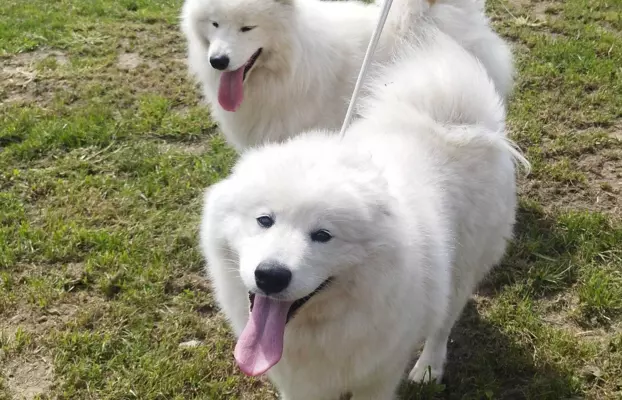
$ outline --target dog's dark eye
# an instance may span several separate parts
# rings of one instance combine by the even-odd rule
[[[219,24],[216,22],[212,22],[212,25],[217,28],[219,27]]]
[[[269,228],[274,225],[274,220],[271,216],[265,215],[257,218],[256,219],[259,225],[264,228]]]
[[[332,235],[326,230],[322,229],[311,233],[311,240],[315,242],[324,243],[328,242],[332,239]]]
[[[242,33],[243,32],[244,34],[244,32],[248,32],[255,28],[255,26],[245,26],[240,29]]]

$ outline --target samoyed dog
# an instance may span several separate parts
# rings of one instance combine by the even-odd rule
[[[351,393],[354,400],[391,400],[417,346],[425,343],[422,354],[409,375],[413,381],[442,378],[449,333],[478,282],[500,261],[512,236],[516,204],[515,161],[526,162],[505,135],[503,102],[482,63],[433,24],[421,21],[412,41],[403,45],[395,61],[377,72],[357,119],[343,137],[331,131],[304,132],[280,144],[267,144],[244,152],[230,176],[206,191],[200,238],[217,301],[228,318],[237,338],[234,356],[243,373],[254,376],[267,372],[285,400],[335,400],[343,393]]]
[[[198,78],[212,113],[229,143],[239,150],[262,143],[281,141],[291,136],[310,129],[337,129],[341,126],[363,57],[380,13],[380,5],[352,1],[288,0],[185,0],[182,13],[182,28],[188,43],[188,63],[191,74]],[[428,15],[437,26],[457,40],[483,63],[503,98],[509,93],[512,82],[512,58],[508,46],[491,28],[482,10],[482,0],[395,0],[374,58],[379,63],[390,61],[399,38],[411,28],[420,14]]]

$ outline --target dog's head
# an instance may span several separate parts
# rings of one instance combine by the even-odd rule
[[[239,273],[249,292],[268,296],[285,301],[295,301],[310,295],[332,279],[338,279],[346,270],[349,274],[375,253],[385,251],[395,244],[393,225],[392,204],[383,175],[373,165],[369,155],[358,153],[330,135],[307,134],[281,145],[273,145],[250,151],[243,155],[229,178],[213,186],[207,194],[207,207],[217,211],[211,223],[216,224],[228,246],[239,257]]]
[[[205,62],[207,67],[220,74],[219,102],[226,111],[236,111],[241,105],[243,98],[243,85],[250,77],[254,70],[266,65],[266,60],[286,33],[280,27],[284,24],[289,24],[291,20],[292,0],[186,0],[182,14],[183,25],[186,35],[190,35],[203,44],[205,51]]]
[[[308,302],[339,301],[358,285],[373,285],[379,274],[386,273],[399,253],[399,230],[385,178],[370,156],[344,144],[336,134],[302,134],[284,144],[276,144],[249,151],[243,155],[229,178],[215,185],[208,191],[202,231],[202,241],[211,254],[221,254],[211,268],[220,268],[217,273],[235,279],[232,262],[238,262],[240,280],[249,294],[250,316],[239,336],[234,355],[242,371],[253,376],[264,373],[279,361],[283,352],[286,323]],[[323,312],[309,304],[308,318],[321,318]]]

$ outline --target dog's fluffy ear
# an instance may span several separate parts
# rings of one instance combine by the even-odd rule
[[[223,180],[213,184],[204,190],[202,213],[203,224],[207,224],[209,230],[217,228],[218,224],[214,224],[214,221],[222,221],[230,213],[231,207],[235,207],[232,198],[232,186],[228,178]]]
[[[213,192],[215,191],[215,187],[217,184],[217,183],[211,185],[204,190],[203,199],[204,203],[206,204],[211,200],[213,196]]]
[[[224,179],[211,185],[205,190],[203,199],[205,207],[214,206],[223,202],[222,197],[227,195],[228,179]]]

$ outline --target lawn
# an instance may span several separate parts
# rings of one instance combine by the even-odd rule
[[[266,381],[243,378],[232,361],[232,339],[205,281],[196,236],[202,189],[226,175],[236,156],[223,141],[184,65],[184,42],[177,27],[181,0],[2,0],[0,14],[0,399],[274,399],[274,391]],[[488,11],[499,31],[513,44],[519,72],[509,111],[508,128],[534,166],[531,176],[519,178],[521,201],[516,238],[505,260],[481,287],[452,336],[446,378],[442,385],[404,385],[401,399],[620,399],[622,394],[622,0],[489,0]]]

